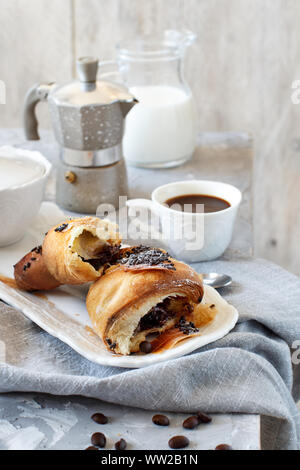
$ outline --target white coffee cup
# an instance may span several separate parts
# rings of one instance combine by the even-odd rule
[[[151,225],[142,221],[136,216],[132,221],[144,234],[143,244],[145,242],[145,234],[151,242],[166,249],[176,258],[189,262],[209,261],[220,257],[228,247],[231,242],[235,220],[242,197],[240,190],[233,186],[222,182],[199,180],[193,180],[170,183],[159,187],[153,191],[151,199],[136,199],[127,201],[130,217],[136,212],[145,209],[151,212],[158,224]],[[218,197],[228,202],[231,206],[218,212],[202,213],[179,212],[167,206],[166,201],[179,196],[190,195],[198,195],[196,194]]]

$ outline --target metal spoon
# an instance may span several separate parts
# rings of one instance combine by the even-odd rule
[[[232,278],[229,276],[224,274],[212,273],[204,273],[206,274],[202,274],[203,278],[203,283],[216,289],[228,286],[232,283]]]

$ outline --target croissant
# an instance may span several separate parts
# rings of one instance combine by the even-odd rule
[[[203,295],[203,285],[198,273],[184,263],[169,258],[168,254],[161,250],[142,247],[137,247],[121,251],[121,256],[116,265],[109,267],[103,276],[90,287],[86,302],[88,311],[95,331],[103,341],[108,349],[117,353],[125,355],[139,351],[141,344],[145,342],[149,334],[155,333],[160,334],[180,323],[188,325],[184,320],[192,313],[195,306],[201,302]]]
[[[53,277],[46,266],[44,258],[42,254],[42,247],[40,246],[35,248],[21,259],[14,267],[14,275],[17,285],[20,289],[28,291],[43,290],[50,290],[54,289],[60,285],[60,282]]]
[[[62,284],[78,285],[97,280],[102,274],[105,265],[120,250],[121,239],[116,225],[106,220],[102,220],[95,217],[85,217],[67,221],[51,229],[45,237],[43,245],[43,255],[47,267],[52,276]]]

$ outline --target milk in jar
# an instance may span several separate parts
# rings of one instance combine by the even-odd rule
[[[158,86],[138,86],[130,88],[130,92],[136,97],[139,102],[130,112],[127,116],[123,144],[124,155],[128,163],[135,165],[143,164],[150,167],[163,167],[172,166],[174,162],[178,165],[190,158],[194,151],[196,143],[196,114],[194,102],[190,92],[186,92],[183,88],[162,85]]]
[[[173,30],[168,30],[152,35],[143,35],[133,38],[124,39],[117,47],[118,54],[115,63],[117,70],[115,74],[116,80],[121,80],[139,102],[128,114],[125,123],[125,133],[123,141],[123,151],[127,164],[147,168],[162,168],[176,166],[184,163],[192,157],[196,147],[197,121],[195,101],[190,88],[184,77],[184,60],[186,49],[195,41],[196,36],[193,32],[186,30],[179,31]],[[113,61],[107,61],[107,67],[112,67]]]

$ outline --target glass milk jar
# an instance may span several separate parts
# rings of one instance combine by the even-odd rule
[[[141,167],[152,168],[160,168],[177,166],[190,159],[194,152],[196,145],[197,126],[195,105],[191,91],[184,79],[183,72],[183,65],[186,48],[193,43],[196,37],[192,32],[165,31],[161,37],[148,39],[138,39],[119,44],[117,61],[122,80],[139,102],[127,115],[123,143],[124,156],[128,164]]]

